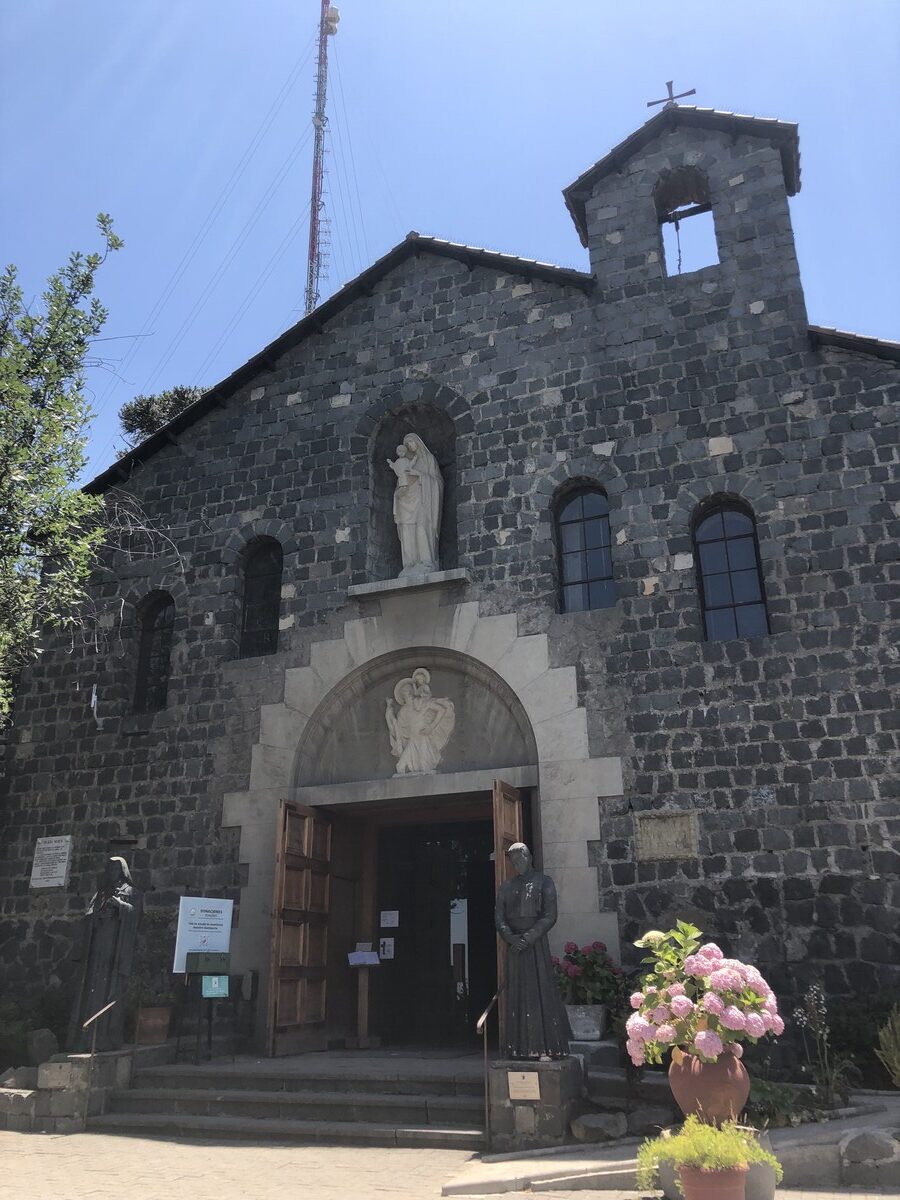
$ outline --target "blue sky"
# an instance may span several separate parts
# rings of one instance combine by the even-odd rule
[[[332,55],[327,199],[332,244],[323,298],[413,230],[585,269],[587,263],[559,190],[648,117],[646,101],[665,94],[665,80],[697,89],[696,104],[799,122],[804,187],[790,203],[811,322],[898,339],[900,120],[900,7],[895,0],[759,0],[753,3],[508,0],[344,0]],[[127,246],[102,271],[98,291],[111,313],[98,353],[108,362],[90,374],[93,419],[87,479],[114,459],[118,407],[133,395],[181,383],[215,384],[301,316],[305,278],[317,0],[80,0],[0,0],[0,260],[17,262],[27,294],[35,294],[71,249],[94,247],[93,214],[108,210]]]

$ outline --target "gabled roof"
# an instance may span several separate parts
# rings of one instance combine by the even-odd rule
[[[786,189],[789,195],[795,195],[800,188],[799,142],[797,124],[770,118],[759,118],[712,109],[676,105],[670,108],[664,108],[583,173],[562,192],[584,247],[588,244],[585,210],[585,202],[598,181],[606,175],[620,170],[626,161],[663,132],[682,126],[726,132],[735,136],[742,134],[768,140],[780,149]]]
[[[421,254],[450,258],[462,262],[471,269],[480,266],[574,287],[588,294],[595,288],[595,279],[591,274],[538,261],[426,236],[412,231],[396,246],[299,322],[285,332],[225,379],[204,393],[198,400],[88,483],[83,490],[88,493],[97,494],[128,479],[136,467],[166,445],[177,442],[177,435],[213,409],[223,407],[231,394],[263,371],[272,368],[280,356],[310,336],[321,331],[326,323],[359,297],[371,295],[375,285],[405,260]]]

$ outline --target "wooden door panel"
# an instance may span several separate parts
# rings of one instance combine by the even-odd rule
[[[320,810],[310,809],[292,802],[281,801],[276,847],[271,968],[268,1020],[270,1054],[289,1053],[302,1047],[302,1033],[324,1022],[326,998],[325,971],[327,959],[332,847],[330,820]]]

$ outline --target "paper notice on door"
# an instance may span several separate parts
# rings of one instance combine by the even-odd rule
[[[382,910],[380,914],[380,928],[395,928],[399,927],[399,910]]]
[[[394,960],[394,954],[395,939],[391,937],[384,937],[380,939],[379,950],[379,955],[381,960]]]

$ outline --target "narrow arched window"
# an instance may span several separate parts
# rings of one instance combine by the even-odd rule
[[[565,493],[557,509],[556,529],[559,560],[560,608],[564,613],[614,606],[616,601],[612,564],[608,498],[600,488],[586,486]]]
[[[140,633],[134,702],[134,710],[142,714],[162,710],[166,704],[170,672],[170,660],[175,607],[172,597],[166,593],[158,592],[148,597],[140,612]]]
[[[272,538],[259,538],[250,544],[244,558],[243,595],[240,638],[240,657],[252,657],[277,652],[283,561],[282,547]]]
[[[706,641],[766,635],[770,632],[755,524],[752,512],[735,502],[723,502],[703,511],[694,531],[694,550]]]

